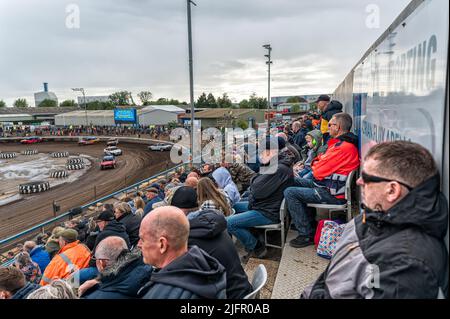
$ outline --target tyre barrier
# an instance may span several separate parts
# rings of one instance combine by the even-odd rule
[[[50,183],[48,182],[31,182],[33,183],[20,184],[19,187],[19,192],[22,194],[27,194],[43,192],[48,190],[49,188],[50,190]]]
[[[82,158],[69,158],[67,161],[67,163],[68,165],[73,164],[84,164],[84,162]]]
[[[65,170],[57,170],[59,171],[55,171],[51,172],[50,177],[53,178],[64,178],[68,176],[68,172]]]
[[[20,153],[23,155],[33,155],[38,154],[38,150],[34,149],[35,150],[25,150]]]
[[[66,167],[69,170],[78,170],[86,168],[84,164],[67,164]]]
[[[53,152],[52,154],[51,152],[51,157],[56,158],[68,157],[69,156],[69,152]]]
[[[18,157],[16,156],[18,155],[14,152],[10,153],[0,153],[0,159],[10,159]]]

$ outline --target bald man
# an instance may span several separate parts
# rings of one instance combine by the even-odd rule
[[[138,250],[129,251],[127,244],[123,238],[116,236],[109,236],[101,241],[96,248],[95,255],[96,265],[100,275],[97,279],[88,281],[79,287],[79,293],[82,298],[91,299],[128,299],[137,298],[137,294],[140,288],[150,280],[152,271],[152,267],[143,263],[141,252]]]
[[[139,292],[139,296],[145,299],[222,299],[226,298],[226,275],[224,267],[214,258],[196,246],[188,247],[189,227],[189,221],[181,209],[172,206],[158,207],[144,218],[141,223],[138,246],[142,253],[145,263],[154,267],[151,279]]]
[[[192,177],[197,179],[197,180],[201,177],[197,174],[199,173],[194,172],[190,172],[187,176],[187,179]]]
[[[198,186],[199,179],[195,177],[188,177],[185,182],[184,185],[187,186],[191,187],[195,189],[197,189],[197,184]]]

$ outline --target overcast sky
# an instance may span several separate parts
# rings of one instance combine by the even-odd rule
[[[33,92],[42,91],[42,82],[48,82],[50,91],[55,92],[60,102],[65,99],[76,99],[76,94],[69,88],[84,87],[87,95],[108,95],[119,90],[133,91],[135,101],[140,102],[135,95],[142,90],[152,91],[154,99],[165,97],[189,101],[189,81],[186,0],[83,0],[75,1],[53,0],[0,0],[0,97],[10,106],[16,98],[25,98],[34,106]],[[332,93],[373,42],[378,38],[408,4],[408,0],[196,0],[197,6],[192,8],[195,98],[205,90],[217,96],[225,92],[237,102],[253,93],[267,97],[267,70],[262,45],[268,43],[272,45],[272,96],[303,94]],[[365,12],[372,3],[379,8],[379,28],[368,28],[366,22],[375,11]],[[73,26],[73,10],[66,11],[74,3],[80,10],[79,28],[67,28],[66,22]]]

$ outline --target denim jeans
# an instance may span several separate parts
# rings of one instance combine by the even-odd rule
[[[272,224],[274,223],[272,220],[266,217],[261,213],[255,210],[251,210],[237,214],[227,217],[227,224],[228,232],[235,236],[244,246],[248,252],[253,251],[257,243],[257,239],[252,235],[248,229],[249,228],[256,226]]]
[[[305,179],[310,179],[312,180],[313,178],[313,174],[311,169],[306,167],[298,173],[299,177]]]
[[[345,203],[345,200],[336,198],[329,193],[328,189],[325,188],[315,187],[312,180],[299,178],[295,178],[295,183],[296,187],[290,187],[285,190],[284,194],[289,212],[293,222],[298,231],[298,235],[306,237],[313,238],[315,231],[314,227],[315,221],[315,209],[307,207],[307,203],[336,204],[341,204]]]
[[[233,210],[234,209],[236,214],[237,214],[248,211],[248,201],[241,201],[237,203],[233,206]]]
[[[80,285],[87,281],[88,280],[94,279],[98,275],[98,271],[96,267],[87,267],[89,268],[84,268],[79,270],[78,273],[79,279],[79,283]]]

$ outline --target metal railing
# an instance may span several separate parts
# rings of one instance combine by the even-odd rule
[[[190,162],[186,163],[182,163],[164,171],[128,186],[115,192],[84,205],[79,207],[83,210],[100,202],[110,199],[119,194],[125,193],[130,190],[133,189],[139,190],[140,185],[149,181],[159,178],[163,176],[168,176],[169,174],[174,172],[181,167],[185,167],[191,164]],[[20,238],[38,231],[45,228],[45,227],[69,217],[73,216],[73,214],[70,210],[56,217],[34,226],[28,229],[5,239],[0,240],[0,248],[4,245],[12,242]],[[14,260],[12,259],[2,264],[2,266],[7,266],[11,264]]]

